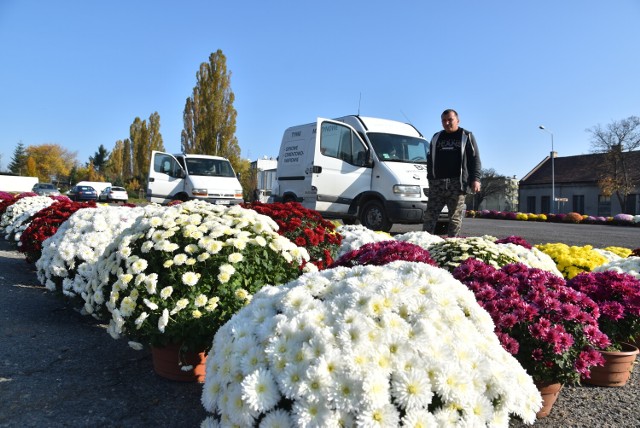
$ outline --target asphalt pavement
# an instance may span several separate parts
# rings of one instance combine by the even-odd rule
[[[0,239],[0,427],[145,427],[150,426],[183,427],[198,427],[207,414],[200,402],[202,384],[169,381],[154,374],[149,350],[133,351],[124,340],[113,340],[105,330],[105,325],[79,313],[75,305],[56,293],[47,291],[38,283],[35,270],[9,242]],[[601,248],[612,245],[634,248],[640,247],[640,228],[630,227],[537,223],[483,219],[463,219],[462,236],[492,235],[500,238],[513,235],[521,236],[531,243],[563,242],[572,245],[590,245]],[[397,233],[421,229],[420,225],[396,226],[391,231]],[[541,426],[554,426],[550,418]]]
[[[570,245],[581,246],[590,245],[596,248],[604,248],[610,246],[618,246],[633,249],[640,247],[640,227],[560,223],[520,221],[516,220],[505,220],[469,218],[463,219],[460,236],[476,236],[489,235],[501,238],[515,235],[526,239],[530,244],[563,243]],[[402,233],[422,230],[422,224],[418,225],[394,225],[390,233]]]
[[[124,340],[114,340],[105,330],[106,326],[89,317],[81,315],[67,299],[40,286],[34,268],[6,240],[0,242],[0,427],[141,427],[154,426],[177,427],[198,427],[207,414],[200,402],[202,384],[169,381],[154,374],[149,350],[133,351]]]

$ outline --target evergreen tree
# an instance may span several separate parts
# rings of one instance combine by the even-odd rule
[[[230,74],[227,70],[225,57],[221,49],[210,55],[208,63],[202,63],[196,75],[197,82],[191,97],[187,98],[183,116],[184,128],[181,134],[181,147],[183,152],[223,156],[228,158],[236,169],[240,169],[240,148],[235,134],[237,113],[233,105],[235,97],[230,86]]]
[[[26,169],[27,157],[25,147],[23,143],[19,142],[14,151],[12,159],[8,166],[9,171],[16,174],[26,173]]]
[[[98,149],[98,150],[94,155],[89,157],[90,162],[92,162],[93,166],[98,173],[104,174],[106,165],[108,161],[109,157],[109,153],[103,145],[101,144]]]

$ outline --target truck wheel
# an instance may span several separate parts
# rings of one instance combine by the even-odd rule
[[[180,193],[176,195],[175,195],[172,200],[175,201],[179,201],[184,202],[188,201],[188,196],[184,193]]]
[[[360,221],[362,225],[372,230],[388,232],[391,229],[392,225],[387,216],[382,203],[376,200],[372,200],[364,204],[360,217]]]

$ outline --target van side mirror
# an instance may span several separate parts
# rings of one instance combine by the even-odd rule
[[[373,159],[371,150],[367,150],[366,152],[365,163],[364,167],[373,167]]]

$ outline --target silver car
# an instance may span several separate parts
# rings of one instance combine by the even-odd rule
[[[38,195],[43,196],[59,196],[60,194],[59,190],[51,183],[38,183],[33,186],[32,191]]]
[[[128,195],[126,189],[122,187],[114,186],[105,188],[99,195],[98,198],[99,201],[112,202],[128,202]]]

